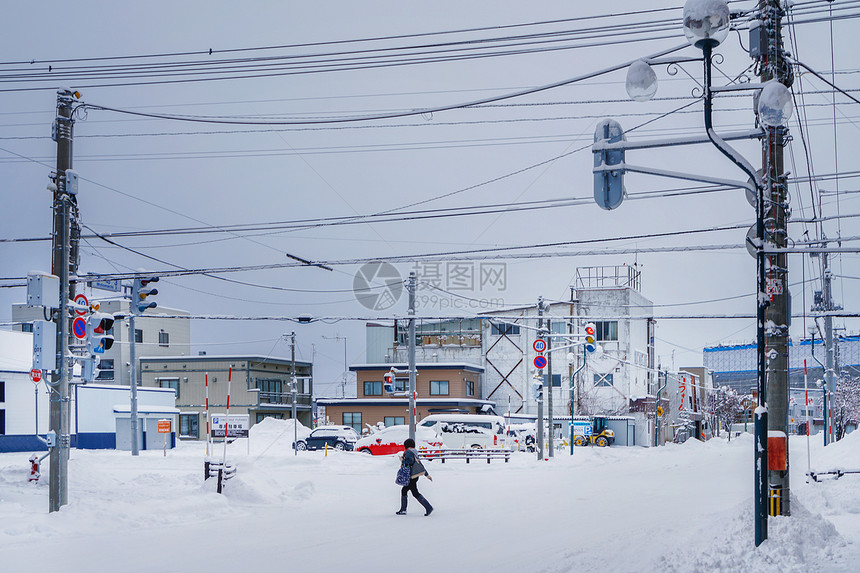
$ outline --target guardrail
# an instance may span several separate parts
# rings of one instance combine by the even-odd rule
[[[419,453],[423,459],[430,460],[441,460],[443,465],[446,459],[465,459],[467,464],[473,459],[481,460],[486,459],[488,464],[494,459],[504,459],[505,463],[509,461],[511,454],[511,450],[503,449],[463,448],[465,449],[420,449]]]

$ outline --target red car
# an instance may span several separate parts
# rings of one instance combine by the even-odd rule
[[[409,425],[395,425],[361,438],[354,444],[354,451],[376,455],[398,454],[404,450],[403,442],[409,437]],[[416,431],[415,440],[417,450],[425,449],[436,450],[442,447],[442,441],[433,430],[419,426]]]

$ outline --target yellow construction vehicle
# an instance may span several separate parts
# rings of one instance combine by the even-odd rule
[[[593,416],[590,422],[586,421],[573,421],[572,423],[574,438],[574,444],[578,446],[590,445],[596,445],[600,447],[605,447],[614,443],[615,439],[614,431],[607,427],[607,421],[606,417],[600,416]]]

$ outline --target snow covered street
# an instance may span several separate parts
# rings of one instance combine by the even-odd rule
[[[855,571],[860,549],[860,475],[847,475],[838,480],[806,484],[806,439],[791,437],[793,517],[769,520],[769,540],[758,550],[752,546],[752,438],[748,434],[728,443],[721,439],[658,448],[580,448],[572,457],[565,451],[549,462],[537,462],[533,454],[515,453],[510,463],[426,462],[434,481],[419,480],[419,488],[437,509],[429,519],[411,497],[408,516],[395,516],[400,494],[394,480],[398,458],[345,452],[302,452],[294,457],[285,423],[269,420],[254,427],[248,456],[244,440],[231,445],[227,459],[238,466],[237,477],[226,484],[225,496],[214,493],[214,480],[202,483],[204,444],[182,443],[164,458],[160,451],[143,451],[138,459],[126,452],[71,450],[69,504],[58,513],[48,515],[47,466],[38,485],[27,484],[27,453],[0,454],[0,549],[4,573],[53,567],[66,572],[255,570],[328,571],[348,567],[354,571],[567,571]],[[825,449],[814,439],[812,455],[814,469],[860,469],[860,433]]]

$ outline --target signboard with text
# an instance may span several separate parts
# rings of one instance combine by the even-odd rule
[[[213,414],[211,417],[210,433],[212,438],[223,438],[225,430],[225,421],[227,426],[227,438],[249,438],[250,416],[246,414],[229,415],[229,422],[225,414]]]

